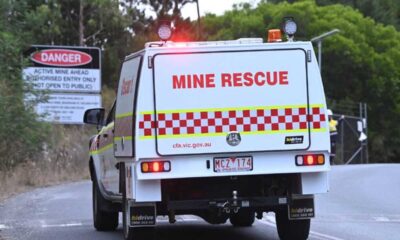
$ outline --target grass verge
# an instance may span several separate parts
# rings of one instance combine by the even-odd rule
[[[76,181],[89,178],[88,161],[88,142],[90,137],[93,133],[93,128],[82,126],[53,126],[51,135],[49,138],[49,144],[44,145],[42,152],[33,159],[28,159],[24,162],[19,164],[8,170],[0,170],[0,202],[17,194],[23,192],[39,187],[54,185],[66,182]]]

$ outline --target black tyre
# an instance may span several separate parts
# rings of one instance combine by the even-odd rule
[[[248,210],[240,209],[238,213],[235,214],[230,216],[230,220],[231,224],[235,227],[251,227],[255,220],[255,212],[253,211]]]
[[[286,207],[284,209],[280,209],[280,210],[276,212],[276,222],[278,234],[281,240],[305,240],[308,238],[310,230],[310,219],[300,220],[289,220],[288,215],[288,211]]]
[[[103,198],[97,185],[93,180],[92,189],[93,215],[94,227],[99,231],[114,231],[118,226],[118,212],[112,212],[104,211],[103,209],[104,204],[105,205],[107,200]]]
[[[129,208],[127,199],[126,194],[125,170],[125,166],[124,163],[121,163],[120,169],[120,173],[122,184],[122,194],[123,198],[122,205],[123,221],[122,219],[123,225],[123,229],[124,239],[127,240],[151,240],[155,239],[154,234],[154,227],[136,227],[134,228],[129,226],[130,217],[129,214]]]

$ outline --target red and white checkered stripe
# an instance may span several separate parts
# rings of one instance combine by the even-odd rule
[[[307,111],[305,107],[298,108],[279,108],[273,109],[239,110],[199,112],[169,113],[158,113],[158,136],[189,134],[203,134],[205,135],[219,133],[227,133],[232,131],[245,132],[257,132],[270,131],[275,132],[291,130],[303,130],[308,128],[307,123],[310,122],[311,129],[321,129],[326,127],[325,114],[323,108],[317,107],[311,108],[311,113],[307,116]],[[139,124],[140,136],[150,137],[155,135],[155,131],[156,124],[154,120],[154,114],[141,114]]]

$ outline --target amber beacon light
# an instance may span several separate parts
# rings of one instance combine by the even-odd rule
[[[269,43],[274,42],[282,42],[281,31],[280,29],[270,29],[268,32],[268,41]]]

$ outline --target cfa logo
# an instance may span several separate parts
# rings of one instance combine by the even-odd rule
[[[228,133],[228,134],[226,138],[227,143],[231,146],[235,146],[239,145],[241,141],[241,137],[239,132],[232,132]]]

